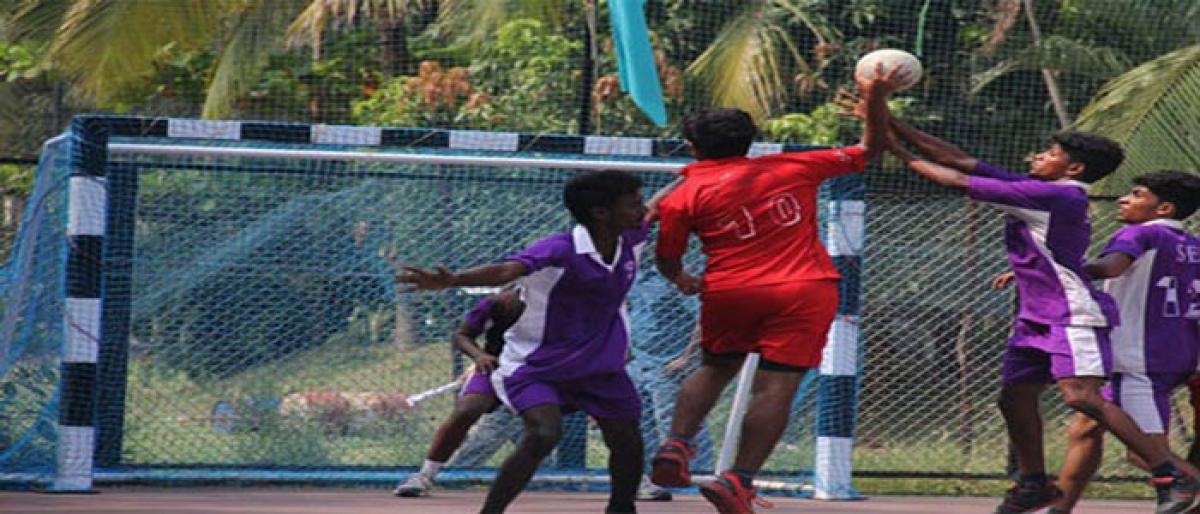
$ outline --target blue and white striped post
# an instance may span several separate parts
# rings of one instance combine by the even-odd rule
[[[865,236],[865,181],[862,174],[852,174],[826,182],[830,193],[827,214],[826,246],[842,276],[838,314],[830,330],[820,369],[816,418],[817,430],[816,461],[814,467],[814,498],[826,500],[853,499],[861,498],[851,479],[854,428],[856,420],[860,347],[859,323],[861,299],[861,253]]]
[[[71,175],[69,179],[67,240],[66,299],[63,313],[64,335],[61,364],[61,377],[56,472],[50,492],[92,492],[94,450],[96,437],[95,418],[97,364],[101,330],[101,277],[107,201],[104,168],[106,136],[102,123],[77,118],[72,124]]]

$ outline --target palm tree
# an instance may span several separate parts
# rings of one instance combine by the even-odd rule
[[[306,3],[300,0],[180,0],[167,4],[157,0],[124,0],[115,2],[91,0],[24,0],[13,21],[15,38],[47,41],[49,46],[44,65],[69,80],[72,94],[94,105],[116,98],[153,74],[161,58],[161,50],[169,45],[185,48],[214,48],[217,52],[203,110],[204,117],[216,118],[228,115],[236,98],[251,86],[270,53],[278,48],[285,28]]]
[[[818,47],[833,45],[840,41],[842,35],[825,19],[811,8],[813,1],[801,5],[793,0],[755,0],[742,6],[740,12],[727,22],[704,52],[688,66],[687,72],[706,84],[711,105],[741,108],[760,120],[772,114],[787,90],[785,76],[788,62],[799,71],[800,81],[812,85],[817,80],[814,68],[806,61],[788,29],[788,23],[800,23],[815,37]]]
[[[293,21],[287,31],[287,43],[292,46],[308,44],[314,52],[314,58],[318,58],[325,32],[333,25],[342,24],[351,25],[360,17],[372,20],[376,24],[380,37],[380,45],[383,50],[383,72],[386,77],[413,70],[405,69],[410,63],[407,44],[408,30],[408,20],[415,14],[423,14],[425,9],[437,5],[437,0],[313,0]]]
[[[1191,45],[1166,54],[1146,62],[1108,82],[1084,109],[1075,125],[1079,129],[1092,131],[1107,135],[1122,143],[1126,150],[1126,160],[1118,172],[1097,184],[1097,192],[1111,194],[1123,193],[1133,175],[1161,169],[1200,170],[1200,154],[1196,150],[1196,134],[1200,134],[1200,65],[1200,45]]]

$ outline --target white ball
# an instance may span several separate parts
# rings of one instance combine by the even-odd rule
[[[900,67],[905,79],[897,90],[905,90],[910,88],[918,82],[922,75],[923,69],[919,59],[912,54],[902,50],[894,49],[881,49],[869,53],[863,56],[857,63],[854,76],[864,79],[870,79],[874,77],[876,64],[882,62],[885,74],[895,67]]]

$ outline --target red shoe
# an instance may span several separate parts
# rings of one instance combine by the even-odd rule
[[[687,487],[692,485],[689,463],[695,452],[691,445],[679,439],[672,438],[665,441],[656,453],[652,461],[651,482],[657,485],[667,487]]]
[[[699,491],[709,502],[715,506],[719,514],[754,514],[754,503],[766,508],[773,508],[772,504],[764,499],[757,497],[755,488],[743,486],[740,478],[731,471],[726,471],[717,476],[714,481],[704,483],[699,486]]]

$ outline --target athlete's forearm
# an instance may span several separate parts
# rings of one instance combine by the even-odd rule
[[[452,282],[454,287],[473,286],[497,286],[509,283],[521,277],[525,272],[525,265],[516,261],[507,261],[501,263],[489,264],[475,267],[453,274]]]
[[[1083,268],[1084,272],[1094,279],[1106,279],[1116,277],[1125,272],[1132,263],[1132,259],[1127,255],[1120,253],[1109,253],[1095,260],[1086,263]]]
[[[932,181],[942,186],[957,189],[967,189],[969,177],[957,170],[923,159],[919,159],[901,145],[897,144],[892,147],[892,151],[912,170]]]
[[[967,173],[974,168],[977,160],[955,145],[915,128],[900,118],[889,117],[889,126],[897,136],[915,146],[923,154],[936,163]]]
[[[475,342],[476,335],[472,335],[461,328],[451,336],[453,346],[473,360],[487,354]]]

